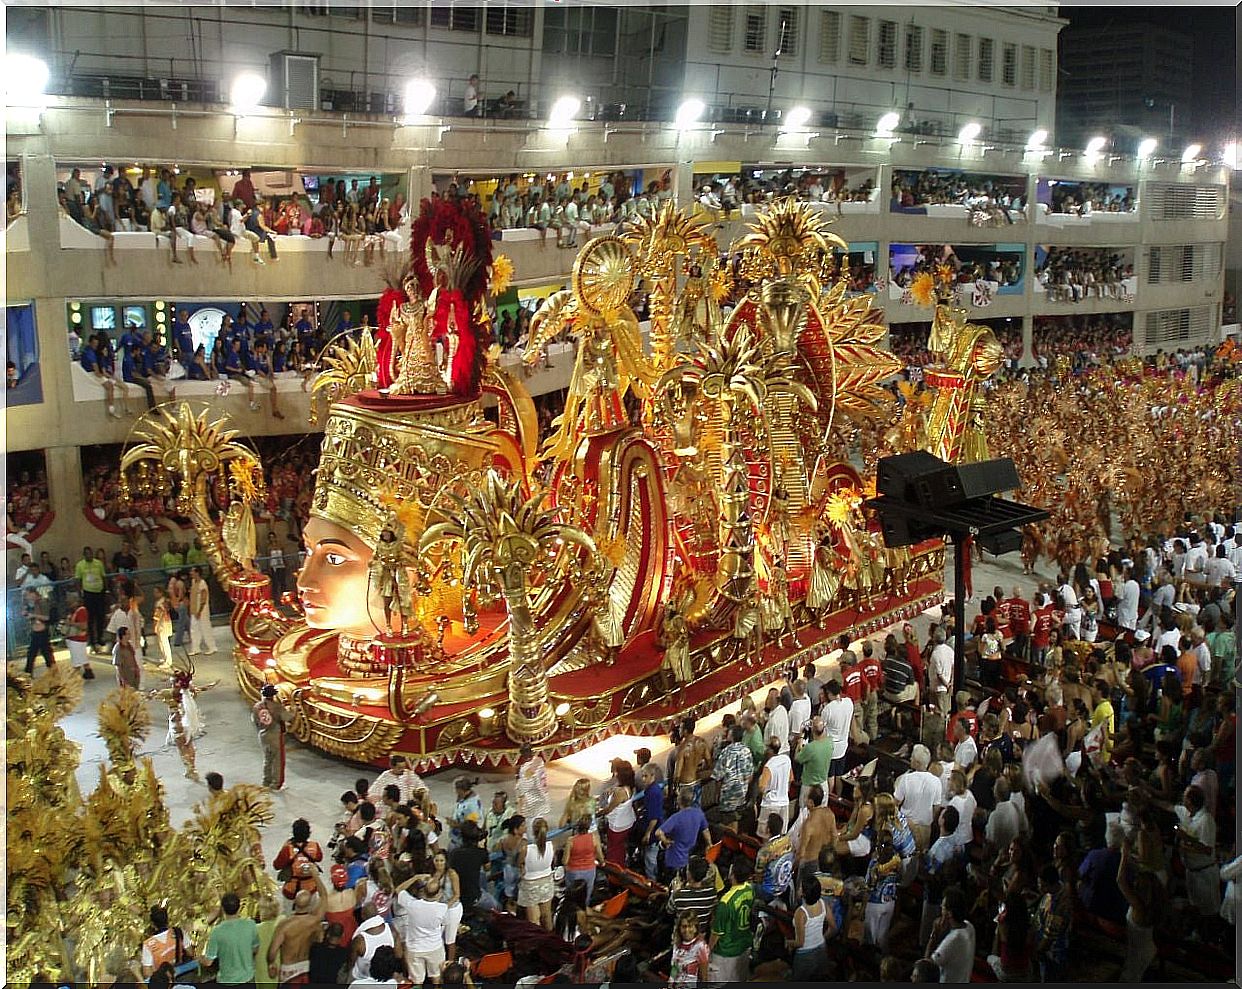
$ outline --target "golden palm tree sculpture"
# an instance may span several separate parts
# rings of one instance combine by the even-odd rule
[[[588,573],[575,552],[561,553],[564,544],[574,544],[593,556],[597,553],[593,540],[580,528],[558,522],[554,513],[544,506],[545,491],[524,498],[519,484],[490,470],[484,484],[464,497],[448,491],[452,505],[445,510],[446,520],[428,527],[419,543],[423,554],[444,541],[459,547],[463,594],[476,589],[483,604],[504,601],[509,623],[509,701],[506,718],[506,732],[517,744],[542,742],[556,731],[557,718],[549,697],[547,672],[542,659],[542,641],[552,630],[537,627],[531,611],[530,595],[533,584],[557,576],[580,582]]]

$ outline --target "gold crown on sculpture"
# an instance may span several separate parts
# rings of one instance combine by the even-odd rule
[[[395,504],[401,506],[408,539],[418,535],[418,520],[444,486],[457,480],[464,470],[462,460],[436,448],[444,429],[463,429],[473,418],[468,406],[448,407],[429,415],[426,410],[399,411],[389,403],[380,410],[353,398],[333,404],[326,424],[310,515],[348,528],[373,550]]]

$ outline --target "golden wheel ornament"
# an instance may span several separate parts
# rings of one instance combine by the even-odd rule
[[[581,252],[575,262],[572,278],[572,288],[579,305],[588,315],[605,316],[626,306],[636,284],[634,260],[629,250],[619,237],[609,236],[593,239]]]

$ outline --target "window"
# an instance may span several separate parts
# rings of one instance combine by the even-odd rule
[[[993,82],[993,75],[994,43],[991,38],[979,38],[978,78],[979,82]]]
[[[869,30],[870,22],[869,18],[851,14],[849,25],[849,63],[853,65],[866,65],[867,61],[869,42]]]
[[[1002,81],[1004,85],[1012,87],[1016,85],[1017,61],[1017,50],[1016,45],[1006,43],[1003,47],[1003,58]]]
[[[486,7],[485,32],[489,35],[512,37],[530,37],[533,32],[533,9],[507,3],[503,5],[490,6]]]
[[[972,48],[972,40],[970,35],[960,33],[955,35],[954,67],[954,78],[959,81],[969,81],[971,76]]]
[[[766,31],[767,9],[760,5],[751,5],[746,8],[743,51],[750,53],[766,53]]]
[[[430,12],[430,26],[434,28],[442,28],[456,31],[477,32],[479,28],[479,7],[454,6],[450,7],[431,7]]]
[[[577,7],[565,8],[557,6],[545,8],[543,47],[545,52],[578,55],[614,56],[616,52],[617,32],[617,9],[601,7]]]
[[[781,8],[779,12],[778,27],[780,34],[778,43],[781,54],[785,57],[793,57],[797,55],[799,38],[798,8]]]
[[[730,5],[719,4],[709,7],[708,42],[709,50],[716,53],[729,53],[732,49],[732,40],[734,21],[734,8]]]
[[[896,63],[897,35],[898,24],[894,21],[880,20],[878,34],[877,65],[882,68],[894,68]]]
[[[1021,67],[1022,75],[1022,90],[1033,91],[1036,87],[1036,49],[1032,46],[1023,46]]]
[[[932,28],[931,37],[930,72],[934,75],[946,75],[947,71],[948,49],[948,35],[946,31]]]
[[[1040,90],[1045,93],[1054,91],[1056,67],[1054,50],[1049,49],[1040,49]]]
[[[387,24],[422,25],[424,8],[420,6],[397,4],[389,4],[373,5],[371,14],[373,22]]]
[[[906,70],[912,72],[921,72],[922,68],[923,48],[923,30],[921,26],[913,25],[907,25],[905,39],[905,58],[904,62]]]
[[[834,11],[822,11],[821,16],[819,61],[822,63],[835,64],[839,58],[841,23],[841,14]]]
[[[328,10],[329,15],[339,17],[357,19],[362,15],[363,11],[362,7],[349,4],[336,3],[329,5]]]

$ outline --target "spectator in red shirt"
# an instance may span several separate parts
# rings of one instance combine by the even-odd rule
[[[867,694],[867,684],[857,659],[857,654],[847,649],[840,657],[842,677],[842,695],[849,698],[853,704],[853,721],[860,731],[865,730],[863,722],[863,704]]]
[[[863,644],[863,658],[857,667],[865,683],[866,693],[863,705],[864,727],[870,739],[877,739],[879,735],[878,722],[878,703],[884,680],[883,667],[874,654],[874,645],[870,640]]]
[[[1013,653],[1022,659],[1026,659],[1029,645],[1031,610],[1030,605],[1021,595],[1020,588],[1014,586],[1012,597],[1005,602],[1009,626],[1009,630],[1013,640],[1012,647]]]
[[[247,208],[254,208],[256,201],[256,194],[254,186],[251,180],[251,174],[249,169],[243,169],[239,180],[234,184],[232,196],[236,199],[240,199]]]
[[[1055,624],[1055,618],[1053,606],[1047,594],[1041,593],[1037,597],[1036,602],[1038,606],[1033,617],[1031,633],[1031,662],[1033,666],[1043,667],[1046,653],[1050,644],[1051,634]]]
[[[922,653],[918,643],[916,634],[912,625],[907,622],[903,627],[903,642],[907,659],[914,672],[915,680],[919,688],[919,697],[925,696],[926,688],[926,671]]]
[[[997,632],[1005,639],[1010,638],[1009,619],[1009,602],[1004,596],[1004,591],[1002,587],[996,586],[993,591],[993,599],[995,603],[995,608],[991,616],[994,620]]]

